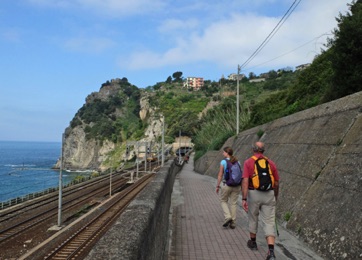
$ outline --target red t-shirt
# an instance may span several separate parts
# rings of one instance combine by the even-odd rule
[[[243,178],[249,178],[249,188],[253,188],[253,187],[250,181],[254,171],[255,160],[251,158],[249,158],[244,162],[243,173]],[[279,181],[279,176],[278,171],[275,164],[272,160],[268,159],[269,164],[275,181]],[[263,157],[263,154],[259,153],[255,153],[254,156],[257,156],[255,157],[259,158]]]

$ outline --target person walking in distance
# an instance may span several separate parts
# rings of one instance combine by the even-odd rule
[[[275,163],[271,160],[264,156],[265,147],[263,142],[256,142],[252,147],[254,155],[244,162],[242,188],[242,207],[248,214],[249,229],[250,235],[250,240],[248,240],[247,245],[252,250],[257,249],[256,235],[258,230],[258,218],[260,214],[261,222],[264,222],[264,231],[268,246],[268,251],[267,260],[272,260],[276,259],[274,254],[275,234],[275,218],[276,202],[278,197],[279,185],[279,175]]]
[[[224,220],[223,227],[229,227],[233,230],[236,226],[236,218],[237,200],[240,193],[241,187],[242,170],[241,169],[240,164],[235,156],[233,156],[233,149],[229,147],[225,147],[223,150],[223,154],[224,158],[220,163],[217,182],[216,192],[218,195],[221,188],[221,193],[220,198],[221,204],[224,214]],[[220,185],[222,181],[222,187]],[[230,208],[228,207],[230,203]]]

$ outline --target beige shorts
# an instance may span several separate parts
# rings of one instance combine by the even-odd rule
[[[264,224],[264,232],[266,237],[271,236],[275,236],[275,214],[276,202],[273,190],[267,191],[249,190],[248,199],[248,210],[249,228],[249,232],[256,234],[258,230],[258,226],[259,216],[260,214],[260,219]]]

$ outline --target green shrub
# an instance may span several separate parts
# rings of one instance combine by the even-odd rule
[[[286,212],[284,216],[284,220],[287,221],[289,221],[292,215],[292,213],[290,212]]]

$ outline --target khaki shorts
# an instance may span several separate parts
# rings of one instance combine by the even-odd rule
[[[267,191],[249,190],[248,199],[248,210],[249,228],[249,232],[256,234],[258,230],[258,226],[259,216],[260,214],[260,219],[264,224],[264,232],[266,237],[271,236],[275,237],[275,214],[276,202],[273,190]]]

